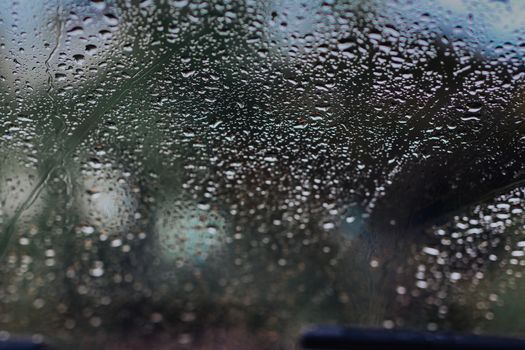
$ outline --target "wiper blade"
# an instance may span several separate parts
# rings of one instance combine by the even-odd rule
[[[314,350],[318,349],[329,350],[348,350],[352,349],[365,350],[373,349],[378,350],[384,349],[389,350],[401,349],[406,350],[418,350],[422,349],[431,350],[481,350],[496,349],[500,350],[513,349],[525,349],[525,339],[496,337],[492,336],[466,335],[456,333],[440,332],[425,332],[398,330],[350,328],[335,326],[322,326],[309,331],[303,334],[301,341],[302,348],[306,350]]]

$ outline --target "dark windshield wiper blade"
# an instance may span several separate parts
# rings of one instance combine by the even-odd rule
[[[380,349],[391,350],[399,349],[408,350],[418,350],[422,349],[429,350],[483,350],[496,349],[500,350],[513,349],[525,349],[525,339],[471,335],[443,332],[425,332],[398,330],[350,328],[335,326],[322,326],[306,332],[301,339],[301,347],[306,350],[314,350],[318,349],[329,350],[359,350]]]
[[[41,343],[36,343],[30,340],[6,340],[4,341],[0,341],[0,350],[44,350],[49,349],[48,347]]]

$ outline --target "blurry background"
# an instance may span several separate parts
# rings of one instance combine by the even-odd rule
[[[525,4],[520,1],[220,1],[63,1],[5,1],[0,3],[0,213],[2,232],[0,238],[0,337],[27,335],[63,346],[87,348],[193,348],[294,349],[300,331],[311,324],[330,323],[378,327],[460,331],[523,336],[522,310],[524,250],[524,109]]]

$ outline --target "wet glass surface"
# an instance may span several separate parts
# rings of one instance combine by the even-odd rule
[[[525,198],[525,94],[525,3],[521,1],[253,1],[103,1],[99,0],[21,1],[0,1],[0,339],[21,334],[65,348],[154,349],[295,349],[299,333],[312,324],[331,324],[524,336]]]

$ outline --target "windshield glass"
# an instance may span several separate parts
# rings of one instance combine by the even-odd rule
[[[448,330],[524,337],[525,193],[525,1],[388,1],[286,0],[275,1],[103,0],[0,1],[0,339],[24,335],[68,348],[159,349],[294,349],[301,330],[319,323],[422,330]]]

